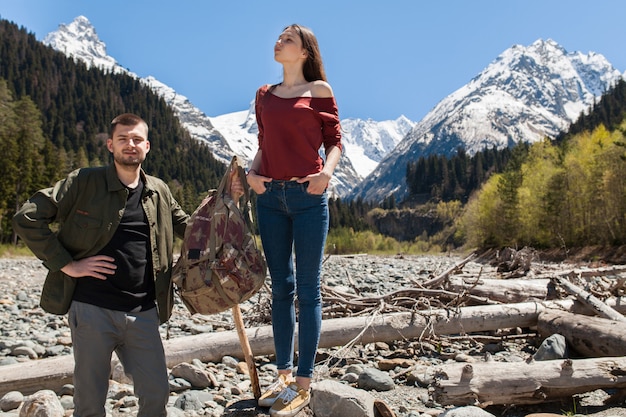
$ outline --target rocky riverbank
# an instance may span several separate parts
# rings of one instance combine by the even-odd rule
[[[498,360],[514,362],[525,360],[536,351],[540,341],[531,336],[491,345],[460,337],[445,337],[420,340],[403,340],[356,345],[346,349],[320,349],[316,370],[319,381],[331,381],[367,393],[371,398],[384,401],[398,417],[420,417],[440,415],[449,409],[433,402],[429,396],[428,383],[424,376],[411,370],[442,364],[447,361],[480,361],[487,350]],[[56,316],[44,313],[38,305],[40,291],[46,271],[38,260],[31,258],[0,258],[0,376],[3,366],[71,354],[71,339],[65,316]],[[197,360],[171,369],[170,416],[266,416],[267,409],[255,408],[245,363],[227,355],[218,363],[204,363]],[[338,291],[380,296],[430,279],[462,261],[460,256],[386,256],[330,256],[324,264],[323,285]],[[162,326],[163,338],[174,338],[235,329],[230,311],[211,316],[190,316],[179,302],[168,326]],[[486,408],[491,415],[521,416],[540,411],[592,414],[596,416],[626,415],[623,408],[611,408],[601,405],[606,393],[596,392],[581,399],[575,411],[571,404],[548,404],[540,406]],[[118,370],[114,377],[107,407],[111,416],[136,416],[137,403],[128,380]],[[241,306],[247,327],[267,325],[269,318],[269,290],[265,288]],[[14,392],[0,399],[0,417],[18,417],[17,407],[25,400],[23,393]],[[274,379],[275,371],[271,356],[256,357],[261,387],[265,387]],[[486,275],[495,273],[495,267],[483,261],[467,262],[461,273]],[[72,385],[66,385],[57,395],[67,415],[72,415]],[[325,317],[341,315],[340,309],[325,305]],[[301,415],[313,416],[314,404]],[[201,369],[202,378],[194,379],[195,369]],[[322,397],[322,383],[317,398]]]

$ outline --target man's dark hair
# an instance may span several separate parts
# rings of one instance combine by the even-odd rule
[[[148,131],[148,126],[146,122],[140,117],[134,114],[130,113],[126,113],[119,115],[112,120],[110,127],[110,133],[109,137],[113,138],[112,137],[118,124],[125,126],[134,126],[141,123],[146,127],[146,131]]]

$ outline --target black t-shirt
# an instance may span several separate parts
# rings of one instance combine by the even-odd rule
[[[128,188],[129,193],[121,222],[111,240],[98,254],[114,257],[117,268],[113,275],[108,275],[106,281],[90,277],[77,278],[77,284],[73,300],[87,303],[112,310],[129,311],[140,309],[144,310],[154,307],[155,294],[150,247],[150,232],[146,216],[141,203],[144,186],[143,181],[134,189]]]

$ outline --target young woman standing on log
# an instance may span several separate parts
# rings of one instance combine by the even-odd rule
[[[283,80],[280,84],[261,86],[257,92],[255,107],[258,126],[258,140],[259,148],[248,173],[248,183],[257,194],[257,210],[259,230],[272,281],[272,320],[278,379],[259,399],[259,406],[271,406],[270,416],[290,417],[296,414],[310,402],[309,391],[321,329],[321,300],[320,281],[322,261],[329,222],[327,187],[341,156],[342,147],[338,111],[331,86],[327,83],[317,39],[309,28],[294,24],[284,29],[274,46],[274,59],[283,66]],[[298,299],[298,362],[294,380],[292,376],[296,319],[295,300],[296,295]],[[319,150],[323,145],[326,157],[324,161],[319,154]],[[295,274],[292,258],[295,250]]]

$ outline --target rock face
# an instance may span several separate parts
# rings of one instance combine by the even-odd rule
[[[437,217],[434,213],[424,213],[408,209],[406,210],[401,210],[375,211],[371,218],[378,231],[384,235],[392,237],[400,241],[410,241],[425,233],[431,237],[443,229],[444,225]]]

